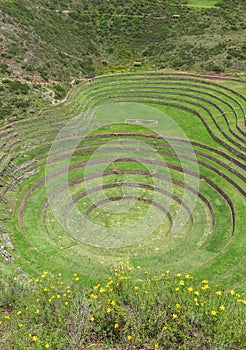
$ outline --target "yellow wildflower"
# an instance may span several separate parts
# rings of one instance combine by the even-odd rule
[[[46,342],[45,347],[47,349],[50,347],[48,342],[47,344]]]
[[[184,280],[180,280],[179,284],[183,286],[184,284]]]
[[[224,311],[225,310],[225,306],[223,305],[222,305],[219,307],[221,311]]]
[[[174,319],[178,318],[178,315],[177,314],[173,314],[172,317]]]
[[[131,341],[132,337],[133,336],[129,335],[127,337],[128,341]]]
[[[111,308],[107,308],[106,311],[108,313],[112,312],[111,311]]]
[[[114,326],[115,329],[118,329],[119,328],[119,324],[117,322]]]
[[[35,334],[33,337],[32,335],[32,339],[35,343],[38,339],[38,338]]]
[[[222,295],[222,291],[218,290],[220,291],[216,291],[216,295],[221,296]]]
[[[212,310],[211,313],[211,315],[216,316],[217,312],[214,310]]]
[[[98,295],[94,293],[91,293],[90,296],[92,299],[97,299],[98,297]],[[67,290],[67,292],[68,292],[68,291]]]
[[[90,321],[93,322],[94,322],[95,318],[92,316],[91,318],[90,316]]]

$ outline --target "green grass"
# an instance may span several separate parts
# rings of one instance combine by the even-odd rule
[[[215,3],[216,4],[220,2],[217,0],[203,0],[199,1],[195,0],[188,0],[188,6],[198,8],[196,7],[201,8],[209,8],[214,7]]]
[[[246,90],[244,81],[222,79],[222,74],[245,77],[245,47],[243,31],[245,27],[245,1],[182,1],[183,7],[177,2],[115,1],[109,6],[103,1],[79,1],[26,0],[22,2],[5,0],[0,3],[0,11],[4,18],[0,39],[5,44],[1,53],[0,76],[0,137],[1,143],[0,186],[0,214],[1,228],[0,243],[14,258],[14,263],[7,263],[0,255],[0,348],[6,349],[128,349],[138,348],[155,349],[244,349],[246,265],[245,208],[245,130]],[[73,89],[65,103],[41,110],[52,103],[42,95],[48,88],[54,91],[56,99],[62,99],[73,84]],[[30,160],[36,161],[15,173],[2,171],[12,158],[16,168]],[[180,74],[176,71],[208,72],[212,75],[221,73],[221,79]],[[68,122],[73,125],[70,130],[59,135],[55,128]],[[116,76],[95,77],[91,83],[83,78],[106,73],[120,73]],[[9,251],[2,235],[8,233],[15,249]],[[46,164],[51,146],[56,153],[50,164]],[[141,68],[134,67],[134,61],[142,61]],[[66,166],[70,167],[68,173],[58,171]],[[72,11],[66,15],[60,11],[68,8]],[[179,21],[172,20],[175,13],[180,15]],[[25,175],[19,184],[14,184],[19,177]],[[156,73],[144,73],[151,69]],[[57,136],[59,143],[53,144]],[[160,208],[167,210],[168,216]]]
[[[120,260],[130,260],[136,265],[140,265],[157,275],[166,265],[175,272],[188,270],[198,276],[205,276],[230,286],[236,285],[239,291],[244,289],[245,270],[242,261],[245,254],[244,219],[244,195],[239,192],[245,190],[245,182],[240,176],[244,162],[236,153],[243,153],[243,136],[236,124],[235,112],[242,129],[244,99],[230,88],[243,92],[243,84],[233,81],[231,86],[212,80],[174,74],[157,74],[143,73],[136,75],[130,74],[96,78],[92,84],[75,88],[68,102],[50,109],[40,116],[40,129],[38,120],[23,121],[23,131],[18,125],[20,135],[15,153],[16,165],[34,157],[39,172],[31,178],[24,180],[18,188],[18,196],[11,192],[7,193],[13,212],[13,217],[5,203],[5,215],[10,219],[5,227],[9,231],[13,229],[15,234],[10,236],[15,246],[14,256],[19,266],[33,277],[45,268],[56,274],[61,273],[67,279],[71,271],[80,271],[82,285],[90,285],[107,275],[108,267]],[[59,121],[71,119],[73,126],[69,134],[60,135],[58,145],[53,144],[58,131],[50,127],[54,115],[59,117]],[[51,143],[55,152],[54,159],[49,165],[45,165]],[[169,216],[162,220],[165,216],[159,207],[150,205],[151,200],[168,211]],[[68,172],[61,172],[49,178],[51,174],[67,165],[71,168]],[[196,197],[192,191],[184,189],[184,184],[200,192],[200,197]],[[185,216],[184,225],[180,227],[176,222],[181,214]],[[178,227],[178,233],[172,234],[171,225]],[[182,173],[181,169],[192,170],[192,175]],[[9,137],[15,130],[14,126],[5,137]],[[187,208],[191,210],[192,219],[188,217]],[[76,132],[81,128],[81,132],[76,140]],[[69,180],[69,192],[64,186]],[[88,221],[83,219],[88,211]],[[48,192],[52,198],[48,204]],[[232,213],[236,219],[234,228]],[[234,270],[238,266],[236,273],[227,273]],[[137,119],[141,124],[133,124]]]
[[[97,78],[89,85],[77,86],[65,104],[43,111],[38,119],[28,119],[17,125],[1,129],[3,149],[8,155],[1,164],[1,170],[13,156],[15,166],[24,166],[26,161],[37,160],[14,176],[38,170],[33,176],[10,188],[5,195],[7,202],[2,202],[0,214],[4,218],[3,225],[16,249],[12,253],[15,263],[0,262],[0,331],[3,340],[0,347],[4,349],[106,349],[165,349],[215,348],[227,350],[244,348],[245,306],[245,182],[243,171],[245,165],[244,120],[245,100],[243,96],[245,85],[237,80],[231,82],[177,74],[129,74]],[[58,134],[56,120],[66,123],[69,119],[70,125]],[[15,133],[16,145],[7,152]],[[14,179],[10,171],[5,178],[11,183]]]

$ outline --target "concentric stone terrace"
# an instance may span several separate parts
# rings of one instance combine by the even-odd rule
[[[245,284],[246,221],[245,214],[245,163],[246,157],[245,118],[246,98],[241,94],[233,90],[229,80],[217,82],[211,79],[187,74],[171,74],[144,73],[104,76],[83,82],[71,90],[65,103],[43,111],[35,118],[16,122],[1,129],[1,183],[2,217],[6,219],[5,230],[15,232],[10,236],[15,247],[14,260],[30,273],[46,268],[65,274],[71,270],[80,272],[86,282],[104,275],[108,267],[116,261],[126,259],[155,273],[168,267],[176,271],[188,271],[215,279],[220,283]]]

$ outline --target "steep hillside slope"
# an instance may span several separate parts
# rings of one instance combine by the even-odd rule
[[[44,82],[68,82],[95,74],[131,70],[157,70],[166,68],[174,70],[205,71],[220,73],[244,75],[245,70],[246,46],[244,40],[246,32],[246,21],[245,17],[246,3],[242,0],[222,0],[214,7],[206,9],[198,9],[187,6],[188,1],[146,0],[137,1],[129,0],[123,2],[116,0],[111,1],[99,0],[95,1],[61,0],[24,0],[20,2],[16,0],[3,0],[0,4],[0,46],[1,50],[0,79],[15,78],[37,83]],[[17,104],[7,81],[1,85],[0,94],[4,90],[4,100],[0,106],[5,109],[3,120],[12,120],[12,117],[19,118],[25,113],[29,113],[30,109],[35,111],[46,102],[42,101],[37,105],[29,101],[28,107],[23,101]],[[58,85],[58,98],[63,96],[67,86]],[[137,67],[133,65],[135,61],[142,63]],[[37,94],[42,95],[40,84]]]

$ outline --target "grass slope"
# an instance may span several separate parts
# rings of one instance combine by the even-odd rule
[[[1,33],[0,31],[1,50],[0,79],[20,79],[38,84],[39,89],[46,86],[39,84],[49,82],[55,92],[67,91],[68,86],[61,85],[87,76],[109,72],[169,69],[201,72],[206,71],[220,73],[244,75],[245,69],[245,1],[224,0],[214,7],[202,9],[198,13],[196,8],[186,6],[186,1],[141,1],[140,3],[130,0],[122,2],[115,0],[109,4],[104,1],[95,2],[87,0],[82,4],[78,1],[35,1],[25,0],[20,3],[16,1],[1,2],[0,7]],[[1,125],[19,116],[32,112],[33,106],[28,104],[21,94],[17,99],[9,84],[3,84],[5,98],[1,102],[0,107],[3,111]],[[181,16],[179,21],[172,20],[175,13]],[[143,62],[140,67],[134,66],[135,61]],[[33,91],[33,102],[37,98]]]

